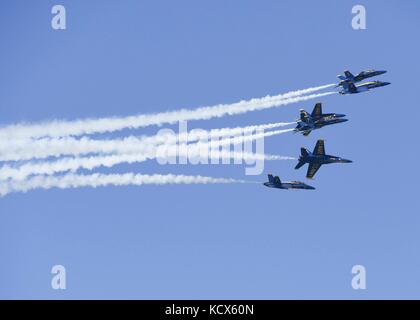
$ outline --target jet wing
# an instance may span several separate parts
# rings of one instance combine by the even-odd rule
[[[304,136],[308,136],[311,132],[311,130],[306,130],[308,131],[304,131],[303,134]]]
[[[314,155],[325,155],[325,151],[324,140],[320,140],[322,139],[318,140],[314,149],[313,152]]]
[[[316,118],[318,118],[322,116],[322,105],[321,103],[317,103],[314,108],[312,112],[311,117]]]
[[[321,166],[321,164],[313,163],[311,163],[308,167],[308,169],[306,177],[310,179],[314,178],[313,177],[319,169]]]

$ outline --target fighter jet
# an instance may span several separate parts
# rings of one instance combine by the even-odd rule
[[[309,164],[307,173],[306,177],[309,179],[312,179],[316,173],[323,164],[338,163],[351,163],[352,161],[338,157],[325,154],[324,140],[318,140],[314,149],[312,153],[305,148],[301,148],[301,156],[299,157],[299,161],[295,168],[298,169],[307,163]]]
[[[373,70],[366,70],[359,73],[358,75],[354,76],[350,71],[346,70],[345,72],[344,70],[344,75],[338,75],[337,78],[341,80],[337,86],[341,86],[346,82],[351,82],[356,83],[364,80],[368,78],[380,75],[385,73],[388,71],[383,70],[379,71]]]
[[[314,190],[315,188],[306,184],[302,182],[297,181],[285,182],[281,182],[280,178],[276,175],[274,178],[272,174],[268,174],[268,182],[262,183],[266,186],[271,188],[286,189],[299,189]]]
[[[348,94],[352,94],[369,91],[370,90],[374,88],[390,85],[390,82],[372,81],[373,82],[368,82],[356,85],[352,82],[344,82],[343,86],[343,90],[339,92],[339,93],[343,95]]]
[[[301,132],[304,136],[308,136],[311,132],[313,130],[322,128],[324,126],[348,121],[348,119],[343,119],[345,116],[345,114],[337,114],[333,113],[323,114],[322,111],[322,103],[317,103],[314,108],[311,114],[302,109],[300,111],[300,118],[297,122],[297,125],[293,132]]]

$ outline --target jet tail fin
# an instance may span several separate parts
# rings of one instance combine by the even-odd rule
[[[350,71],[346,70],[347,71],[344,71],[345,76],[349,79],[353,79],[354,77],[354,76]]]
[[[301,148],[301,156],[304,157],[308,156],[309,155],[309,151],[307,149],[303,148]]]
[[[308,112],[302,109],[300,111],[300,120],[304,122],[306,122],[309,115]]]
[[[272,174],[268,174],[268,180],[271,184],[272,183],[274,182],[274,178]]]

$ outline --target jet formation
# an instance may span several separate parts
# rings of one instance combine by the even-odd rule
[[[339,75],[337,76],[340,80],[336,87],[340,87],[344,88],[338,92],[343,95],[348,94],[354,94],[368,91],[372,89],[380,87],[389,85],[391,83],[389,82],[375,81],[371,81],[359,84],[356,84],[368,78],[384,74],[387,71],[383,70],[379,71],[373,70],[369,70],[363,71],[358,74],[355,77],[350,71],[346,70],[343,75]]]
[[[343,88],[338,92],[343,95],[359,93],[369,91],[372,89],[389,85],[391,82],[373,81],[359,83],[366,79],[384,74],[388,71],[382,70],[366,70],[354,75],[349,71],[345,70],[343,75],[337,75],[340,82],[335,86]],[[322,103],[317,103],[314,108],[311,114],[301,108],[300,113],[300,119],[297,120],[297,125],[294,130],[295,133],[302,133],[302,135],[307,136],[314,130],[319,129],[325,126],[349,121],[345,119],[346,115],[342,114],[330,113],[322,114]],[[322,165],[334,163],[350,163],[353,161],[336,156],[327,155],[325,151],[325,143],[323,139],[319,139],[316,144],[314,149],[311,153],[308,149],[302,147],[300,157],[299,155],[298,163],[295,167],[296,170],[308,163],[306,178],[312,179],[318,171]],[[268,173],[268,182],[262,183],[267,187],[281,189],[299,189],[312,190],[316,188],[299,181],[282,182],[279,177]]]

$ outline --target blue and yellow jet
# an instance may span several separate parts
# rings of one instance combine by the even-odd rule
[[[265,187],[266,186],[271,188],[286,189],[299,189],[314,190],[315,188],[304,183],[299,181],[282,182],[278,176],[273,177],[273,175],[272,174],[268,174],[268,182],[263,183]]]
[[[296,169],[300,168],[307,163],[309,164],[306,177],[309,179],[312,179],[316,173],[323,164],[338,163],[350,163],[353,161],[330,155],[325,154],[325,149],[324,140],[318,140],[314,149],[312,153],[305,148],[301,148],[301,154],[299,158],[299,161],[295,168]]]
[[[343,90],[339,92],[339,93],[343,95],[348,94],[352,94],[369,91],[370,90],[374,88],[376,88],[389,85],[390,83],[391,82],[374,81],[370,81],[372,82],[368,82],[356,85],[352,82],[345,82],[343,85]]]
[[[361,72],[355,76],[349,71],[347,69],[345,72],[344,70],[344,75],[338,75],[337,78],[341,80],[337,86],[341,86],[346,82],[350,82],[357,83],[362,81],[368,78],[381,75],[387,72],[388,71],[382,70],[378,70],[380,71],[374,70],[366,70]]]

